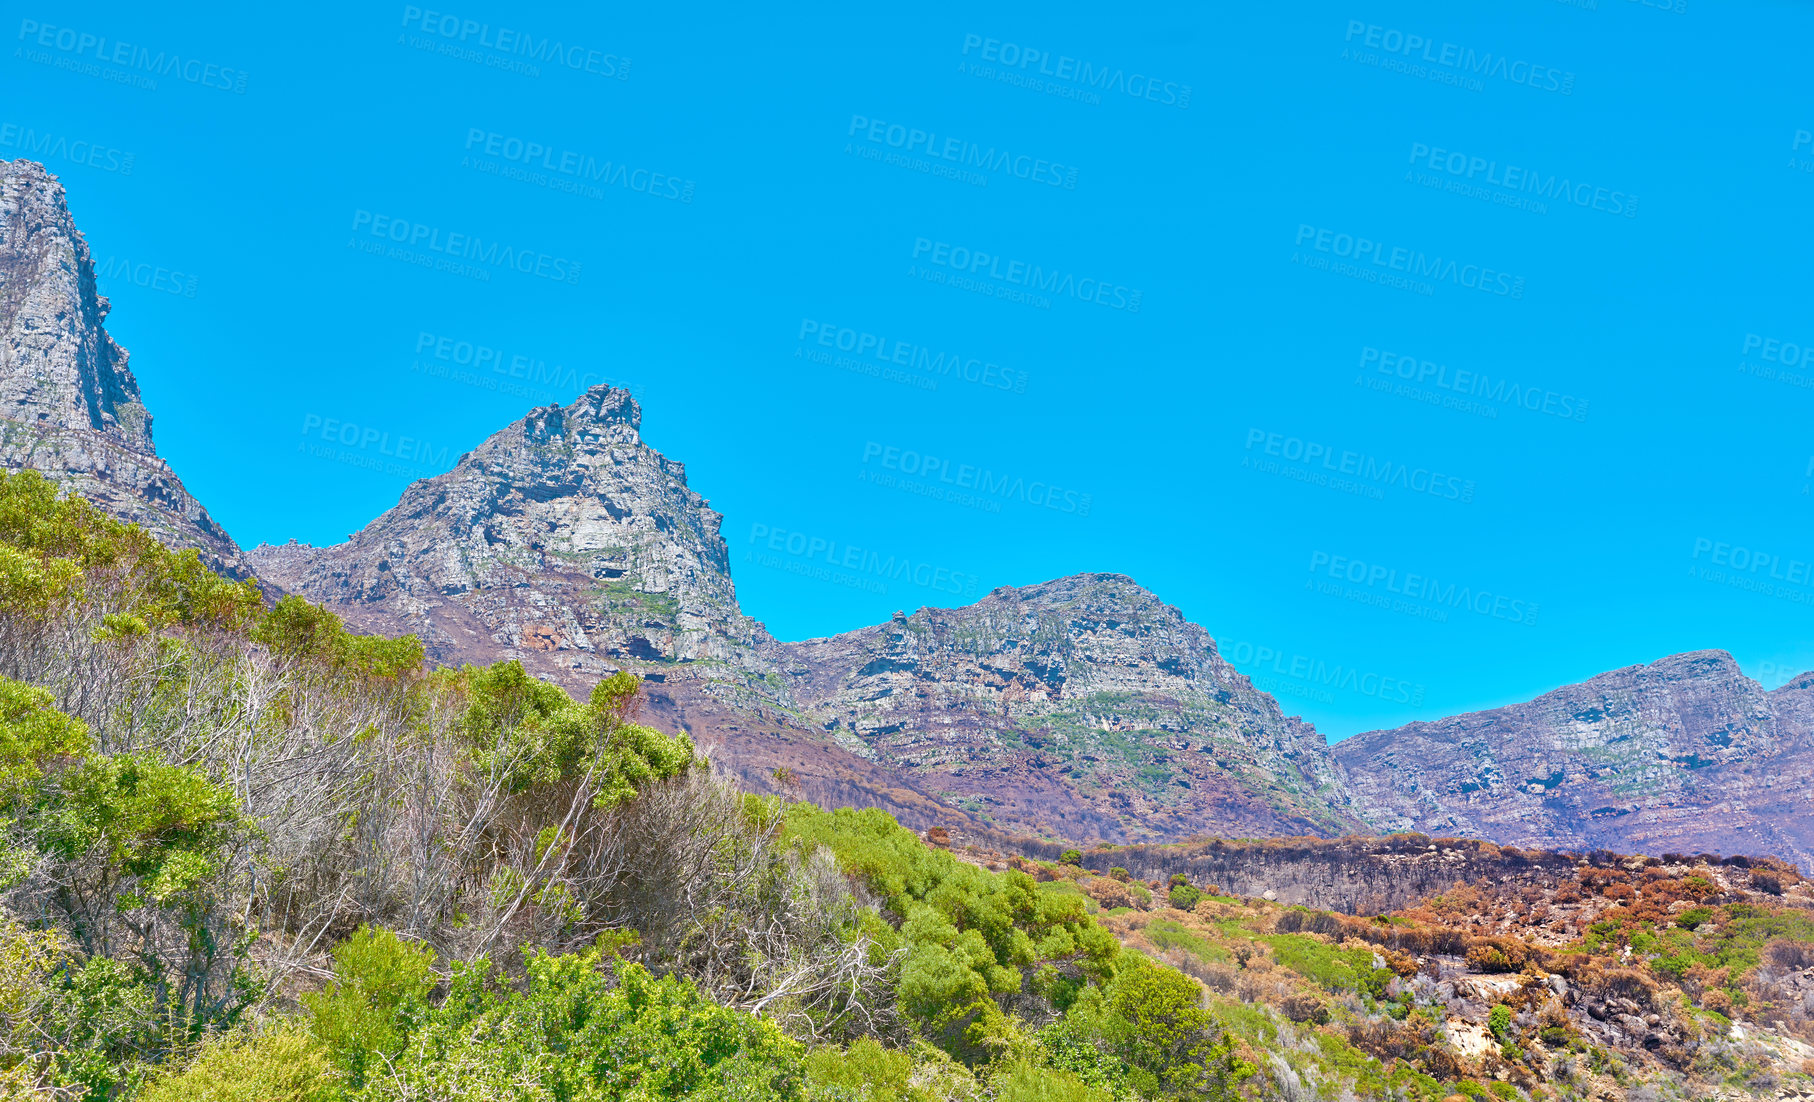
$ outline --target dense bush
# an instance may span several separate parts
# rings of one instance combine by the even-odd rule
[[[986,871],[920,839],[880,811],[831,810],[745,796],[705,767],[689,741],[630,722],[638,681],[618,674],[579,700],[512,663],[430,671],[418,640],[358,636],[327,611],[291,596],[266,607],[256,587],[225,580],[32,475],[0,477],[0,1096],[344,1102],[414,1099],[1079,1099],[1221,1097],[1244,1072],[1193,979],[1122,951],[1076,886]],[[1121,904],[1145,886],[1102,878]]]

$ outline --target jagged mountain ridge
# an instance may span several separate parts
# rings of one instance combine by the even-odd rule
[[[128,364],[128,354],[103,327],[111,303],[98,293],[90,248],[72,220],[63,185],[39,163],[23,160],[0,161],[0,462],[9,470],[36,468],[66,492],[80,494],[120,518],[142,525],[172,547],[197,549],[212,568],[236,578],[251,576],[240,549],[184,486],[153,446],[152,421]]]
[[[684,469],[643,442],[639,405],[624,391],[597,386],[568,406],[536,409],[463,456],[451,471],[409,486],[399,503],[343,544],[260,546],[250,556],[262,578],[332,608],[361,630],[419,634],[440,663],[510,659],[581,692],[607,673],[628,668],[645,678],[650,719],[716,746],[720,760],[756,788],[847,792],[843,802],[884,802],[911,818],[946,818],[1047,836],[1110,839],[1185,837],[1201,833],[1323,833],[1365,829],[1330,786],[1337,773],[1321,739],[1221,661],[1208,634],[1123,576],[1087,575],[1018,590],[1003,588],[965,611],[920,610],[913,619],[942,641],[906,665],[889,626],[798,644],[781,644],[738,607],[719,515],[686,482]],[[876,675],[874,652],[886,650],[897,663],[886,676]],[[958,646],[981,630],[993,643],[986,653]],[[887,719],[909,697],[931,703]]]
[[[838,804],[880,805],[912,825],[965,825],[1085,841],[1413,829],[1545,846],[1769,852],[1813,868],[1814,673],[1767,694],[1720,652],[1680,655],[1565,687],[1527,704],[1362,735],[1326,750],[1320,737],[1222,661],[1208,633],[1122,575],[1094,574],[999,590],[964,610],[929,609],[826,639],[781,644],[738,607],[718,514],[686,484],[684,468],[642,443],[639,407],[625,394],[598,388],[568,406],[540,408],[480,445],[447,474],[411,485],[400,502],[346,543],[323,549],[295,543],[244,554],[156,454],[140,387],[104,324],[109,308],[57,177],[24,160],[0,163],[0,455],[9,469],[33,468],[233,577],[252,576],[323,602],[363,630],[421,634],[440,663],[518,657],[533,671],[582,692],[603,673],[629,668],[646,678],[647,717],[661,727],[691,732],[749,787]]]
[[[1480,837],[1511,844],[1653,853],[1768,853],[1814,869],[1814,675],[1804,674],[1772,692],[1744,675],[1726,651],[1700,651],[1609,672],[1517,705],[1356,735],[1333,746],[1358,812],[1379,829]]]
[[[925,608],[878,626],[787,646],[795,697],[820,729],[830,731],[862,755],[907,767],[994,821],[1043,834],[1081,838],[1189,837],[1195,834],[1328,834],[1367,829],[1350,811],[1323,739],[1309,725],[1283,715],[1276,702],[1221,658],[1209,633],[1122,574],[1081,574],[1029,587],[1002,587],[964,609]]]

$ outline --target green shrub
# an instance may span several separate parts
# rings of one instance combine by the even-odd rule
[[[1712,919],[1714,915],[1713,908],[1702,906],[1688,908],[1676,916],[1675,925],[1692,932]]]
[[[333,1065],[317,1041],[297,1022],[282,1022],[261,1033],[227,1036],[210,1042],[185,1070],[157,1078],[138,1097],[137,1102],[333,1102],[339,1080]]]
[[[1192,911],[1204,896],[1198,888],[1186,883],[1173,886],[1170,890],[1168,898],[1171,906],[1180,910]]]
[[[1488,1017],[1488,1028],[1493,1036],[1502,1040],[1510,1040],[1513,1017],[1513,1010],[1505,1004],[1497,1004],[1490,1009]]]
[[[1066,1072],[1038,1065],[1026,1060],[1017,1060],[1002,1068],[993,1079],[994,1102],[1116,1102],[1115,1096],[1106,1090],[1091,1086],[1079,1078]]]
[[[577,703],[562,687],[530,676],[519,662],[513,660],[443,675],[463,688],[469,701],[462,724],[475,763],[480,770],[498,775],[509,792],[519,793],[537,785],[556,784],[591,769],[598,792],[594,806],[607,807],[633,797],[639,786],[683,774],[694,761],[694,747],[686,735],[669,736],[651,728],[624,722],[625,710],[637,691],[637,678],[622,671],[596,684],[586,703]]]
[[[790,1100],[803,1097],[802,1048],[771,1022],[710,1002],[689,981],[673,976],[657,979],[639,965],[620,962],[603,971],[597,951],[561,957],[530,955],[522,990],[503,984],[503,976],[484,960],[456,967],[448,998],[426,1016],[394,1063],[372,1071],[364,1087],[348,1093],[349,1102],[390,1102],[398,1098],[432,1098],[500,1102],[542,1102],[549,1099],[633,1099],[644,1102],[667,1099]]]
[[[1195,1093],[1207,1098],[1231,1097],[1234,1086],[1252,1072],[1234,1060],[1231,1044],[1202,1002],[1202,989],[1197,982],[1172,969],[1130,954],[1115,977],[1101,988],[1087,992],[1072,1011],[1083,1034],[1127,1066],[1127,1081],[1144,1095],[1155,1096],[1162,1092]]]
[[[405,943],[388,929],[364,926],[335,948],[336,978],[324,991],[301,998],[313,1017],[313,1034],[354,1086],[362,1085],[379,1060],[391,1059],[401,1052],[410,1031],[427,1010],[427,997],[434,984],[434,953],[426,947]]]
[[[395,678],[421,670],[425,652],[420,640],[414,635],[391,638],[348,632],[337,615],[300,597],[289,595],[278,601],[252,631],[252,638],[282,657],[314,660],[343,676]]]
[[[1058,862],[1062,865],[1081,865],[1082,855],[1081,851],[1074,849],[1066,849],[1059,854]]]
[[[249,624],[261,610],[262,596],[254,584],[221,579],[201,564],[198,551],[171,552],[145,529],[116,520],[78,496],[59,498],[56,485],[34,470],[0,474],[0,606],[9,616],[39,618],[103,587],[96,583],[110,579],[130,582],[109,597],[117,626],[137,634],[135,628],[154,630],[181,624],[233,629]]]
[[[1119,944],[1091,918],[1081,894],[1042,891],[1033,879],[1020,872],[991,873],[930,847],[879,809],[824,811],[808,803],[786,808],[787,836],[828,848],[847,871],[862,878],[879,895],[897,923],[907,952],[897,989],[903,1012],[935,1034],[995,1010],[992,997],[1021,993],[1028,977],[1049,966],[1083,980],[1100,980],[1113,973]],[[982,1057],[951,1035],[943,1043],[973,1060]]]

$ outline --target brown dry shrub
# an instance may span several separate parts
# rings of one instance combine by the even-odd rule
[[[1088,896],[1094,900],[1104,909],[1133,908],[1134,902],[1126,884],[1106,877],[1095,877],[1085,881],[1080,885]]]
[[[1302,1023],[1327,1024],[1330,1017],[1329,1009],[1322,999],[1310,992],[1298,991],[1286,996],[1281,1005],[1282,1012],[1293,1022]]]
[[[1203,964],[1197,976],[1205,985],[1218,992],[1227,993],[1235,991],[1238,985],[1239,975],[1234,968],[1220,962],[1209,962]]]
[[[1600,891],[1604,897],[1621,903],[1628,902],[1636,898],[1637,894],[1630,884],[1622,882],[1613,882],[1608,884]]]
[[[1575,971],[1569,978],[1586,994],[1602,998],[1629,998],[1641,1006],[1656,1009],[1659,986],[1653,979],[1636,969],[1614,966],[1608,967],[1599,962],[1575,963]]]
[[[1814,945],[1786,938],[1771,939],[1762,950],[1762,960],[1777,969],[1787,972],[1797,972],[1814,967]]]
[[[1553,902],[1557,904],[1575,904],[1581,902],[1583,898],[1577,886],[1571,883],[1565,883],[1557,888],[1553,896]]]
[[[1701,1001],[1701,1006],[1706,1010],[1730,1016],[1733,1006],[1733,1002],[1727,990],[1717,988],[1706,992]]]
[[[1269,978],[1249,972],[1238,974],[1236,985],[1236,994],[1243,1002],[1254,1003],[1267,1001],[1266,997],[1272,994],[1275,985]]]
[[[1293,908],[1278,915],[1273,926],[1280,933],[1313,933],[1328,937],[1340,936],[1344,925],[1339,917],[1331,913],[1298,909]]]
[[[1470,946],[1466,953],[1467,964],[1473,970],[1488,974],[1500,974],[1518,971],[1523,963],[1516,949],[1509,950],[1502,940],[1482,940]]]
[[[1421,1019],[1411,1019],[1402,1023],[1387,1018],[1373,1019],[1354,1019],[1345,1026],[1349,1041],[1356,1047],[1385,1062],[1395,1059],[1414,1059],[1435,1040],[1435,1030],[1431,1024]]]

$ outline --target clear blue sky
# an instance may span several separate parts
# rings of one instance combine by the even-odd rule
[[[67,184],[169,461],[239,541],[339,541],[493,430],[594,380],[632,384],[646,406],[644,433],[724,515],[742,605],[785,639],[835,633],[919,607],[1081,571],[1124,571],[1209,628],[1232,659],[1332,736],[1524,699],[1560,684],[1687,649],[1725,647],[1770,684],[1814,664],[1813,369],[1797,360],[1814,341],[1814,85],[1807,78],[1814,9],[1789,3],[1636,0],[1248,5],[1222,11],[915,4],[886,14],[595,7],[461,3],[449,11],[400,4],[158,13],[130,4],[10,5],[0,77],[0,157],[41,151]],[[794,549],[857,564],[826,579],[787,569]],[[923,585],[863,570],[868,551],[914,563]]]

